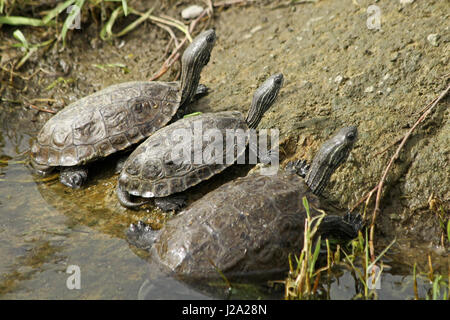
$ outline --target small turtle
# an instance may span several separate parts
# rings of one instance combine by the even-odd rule
[[[31,149],[31,163],[35,170],[42,174],[48,173],[56,167],[61,167],[60,181],[67,186],[74,188],[79,188],[87,178],[87,170],[85,164],[107,156],[118,151],[124,150],[141,141],[166,124],[178,113],[184,113],[188,104],[193,98],[198,87],[199,93],[204,93],[204,87],[199,86],[200,74],[203,68],[209,61],[211,52],[214,46],[216,38],[215,30],[207,30],[197,36],[184,52],[182,58],[181,82],[129,82],[113,85],[70,104],[49,120],[40,131]]]
[[[288,264],[288,254],[299,253],[303,245],[306,212],[302,202],[303,196],[308,199],[313,217],[317,214],[316,208],[323,208],[319,197],[334,170],[346,159],[357,137],[357,127],[347,127],[342,129],[332,138],[323,144],[319,152],[315,157],[310,168],[302,161],[289,163],[285,171],[271,176],[254,173],[232,181],[210,192],[165,224],[161,230],[154,230],[143,222],[131,225],[127,232],[127,237],[130,242],[138,247],[150,250],[150,258],[158,264],[163,266],[162,270],[185,278],[200,278],[217,276],[217,268],[228,277],[269,274],[286,271]],[[344,217],[329,215],[325,217],[319,227],[319,233],[344,238],[354,238],[361,226],[361,216],[348,214]],[[298,173],[307,175],[305,180]]]
[[[274,102],[283,83],[283,74],[275,74],[268,78],[255,92],[247,117],[237,111],[229,111],[214,113],[206,113],[198,116],[181,119],[163,128],[150,137],[130,154],[126,161],[119,177],[117,191],[119,201],[123,206],[131,208],[139,207],[150,200],[136,201],[129,195],[147,198],[155,198],[155,205],[164,211],[177,210],[184,204],[184,195],[177,194],[217,174],[233,164],[236,159],[245,155],[246,149],[238,147],[239,139],[228,140],[230,131],[237,133],[240,131],[245,140],[244,146],[248,145],[248,136],[250,129],[256,128],[263,115]],[[183,158],[175,152],[174,140],[179,132],[194,133],[189,137],[176,145],[178,150],[191,150],[187,156],[190,159]],[[201,156],[207,154],[206,150],[220,150],[218,159],[212,158],[196,160],[196,154]],[[216,135],[213,142],[205,141],[204,137],[211,133],[211,129]],[[195,142],[196,138],[200,139],[200,143]]]

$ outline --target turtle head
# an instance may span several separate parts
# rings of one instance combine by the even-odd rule
[[[314,158],[310,168],[306,177],[306,183],[315,195],[320,195],[326,186],[332,174],[347,158],[353,147],[354,143],[357,139],[357,126],[349,126],[341,129],[330,139],[323,143],[318,153]]]
[[[181,61],[182,65],[181,84],[182,95],[181,104],[189,103],[194,95],[198,86],[202,69],[209,62],[211,53],[216,41],[216,35],[214,30],[210,29],[205,31],[198,35],[186,49],[183,54]]]
[[[268,78],[255,92],[253,98],[252,103],[247,116],[246,122],[249,128],[256,128],[265,112],[268,110],[275,100],[283,84],[284,78],[283,74],[277,73]]]

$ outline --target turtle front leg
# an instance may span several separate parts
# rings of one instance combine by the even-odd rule
[[[197,101],[198,100],[209,93],[210,90],[209,89],[206,85],[200,84],[199,84],[193,97],[191,100],[191,102]]]
[[[326,216],[324,218],[319,226],[318,231],[320,234],[335,237],[339,239],[352,239],[358,237],[358,232],[362,229],[363,225],[363,220],[361,214],[355,214],[347,213],[344,217],[332,215]]]
[[[88,174],[88,169],[85,167],[65,167],[61,169],[60,176],[60,182],[65,185],[71,188],[77,189],[81,187],[83,185],[87,178]]]
[[[173,211],[177,212],[178,211],[183,207],[185,206],[187,198],[184,194],[175,194],[177,195],[173,195],[165,197],[159,198],[155,198],[155,205],[163,211],[166,212]]]
[[[203,84],[199,84],[197,88],[195,93],[191,99],[190,103],[197,101],[209,93],[209,88]],[[187,114],[191,112],[190,104],[185,104],[185,106],[179,109],[176,113],[174,117],[174,119],[178,120],[182,118]]]

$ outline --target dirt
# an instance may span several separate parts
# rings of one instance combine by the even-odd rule
[[[294,158],[312,159],[320,144],[343,125],[358,125],[359,139],[348,161],[335,173],[325,195],[343,209],[349,208],[377,184],[398,143],[421,114],[421,110],[449,85],[450,34],[449,29],[450,1],[417,1],[404,5],[397,1],[387,0],[374,2],[381,11],[381,29],[367,28],[368,8],[373,1],[353,0],[337,1],[325,0],[311,3],[293,5],[282,2],[270,1],[218,9],[208,24],[216,29],[218,40],[209,63],[202,73],[201,81],[211,89],[210,94],[191,107],[193,111],[212,112],[226,110],[248,111],[254,89],[274,72],[282,72],[286,79],[277,101],[260,122],[259,128],[274,128],[280,131],[282,165]],[[125,37],[108,42],[98,39],[99,27],[87,19],[83,20],[82,29],[69,32],[68,46],[60,52],[60,45],[38,51],[18,72],[10,86],[11,74],[2,70],[2,92],[0,145],[3,149],[2,157],[10,158],[26,151],[39,129],[52,114],[29,108],[30,103],[56,112],[69,103],[114,83],[147,79],[157,72],[166,58],[164,54],[169,38],[168,33],[147,21]],[[387,177],[376,227],[377,239],[384,244],[397,237],[398,243],[395,249],[403,252],[398,260],[405,258],[409,267],[445,240],[439,218],[448,222],[450,209],[450,180],[449,175],[450,145],[449,99],[448,95],[415,131],[403,148]],[[39,188],[45,199],[55,199],[53,192],[67,202],[80,201],[80,209],[87,218],[94,213],[96,222],[77,221],[85,225],[103,225],[102,232],[117,236],[121,227],[144,216],[154,224],[162,224],[168,217],[148,208],[137,212],[124,209],[116,201],[114,192],[116,176],[110,171],[106,173],[98,172],[87,188],[77,191],[61,191],[53,184]],[[164,2],[159,11],[177,18],[190,1],[184,1],[177,4]],[[15,59],[21,52],[3,45],[1,65],[9,69],[8,59]],[[21,28],[31,42],[43,41],[42,33],[30,28]],[[3,26],[0,32],[5,45],[13,43],[12,33],[16,28]],[[436,259],[443,268],[448,267],[448,249],[440,247]],[[159,80],[173,80],[181,67],[177,64]],[[93,65],[123,63],[127,68],[112,67],[98,68]],[[134,2],[142,12],[150,7],[145,3]],[[66,80],[48,89],[60,76]],[[438,206],[430,209],[430,199]],[[56,200],[55,207],[65,202]],[[373,199],[367,213],[373,208]]]

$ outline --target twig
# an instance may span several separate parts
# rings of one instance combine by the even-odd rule
[[[380,204],[382,189],[388,173],[391,167],[394,162],[399,156],[400,152],[408,139],[417,126],[428,116],[440,100],[445,97],[450,89],[450,84],[432,103],[427,106],[430,106],[426,110],[419,118],[407,133],[402,140],[396,151],[390,160],[384,171],[380,181],[377,186],[377,193],[376,197],[375,206],[372,217],[372,221],[370,229],[370,235],[369,244],[370,248],[371,260],[373,261],[375,260],[375,256],[373,243],[375,222],[377,214],[380,210]]]
[[[247,3],[256,2],[256,0],[229,0],[225,1],[215,2],[213,4],[214,7],[218,7],[229,6],[236,4]]]
[[[180,58],[180,54],[179,51],[187,41],[188,40],[187,33],[182,42],[177,45],[175,49],[172,53],[165,61],[159,71],[150,78],[149,81],[154,81],[156,80],[166,73],[173,64]],[[207,9],[206,9],[194,20],[191,23],[189,27],[188,34],[192,33],[195,28],[195,27],[200,20],[204,17],[209,10]]]
[[[158,26],[163,29],[167,31],[171,37],[171,38],[175,43],[176,48],[179,45],[179,41],[170,27],[164,25],[159,23],[154,23]]]
[[[385,152],[393,146],[397,144],[402,141],[403,137],[401,137],[397,139],[392,143],[381,151],[380,151],[373,155],[376,156],[380,154],[383,154]]]
[[[34,109],[40,111],[49,113],[56,114],[56,113],[57,112],[52,110],[39,107],[32,104],[29,105],[29,106]]]

